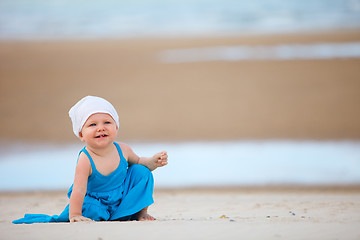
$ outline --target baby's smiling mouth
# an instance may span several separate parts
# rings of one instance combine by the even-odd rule
[[[105,134],[101,134],[103,135],[99,135],[94,138],[101,138],[109,136]]]

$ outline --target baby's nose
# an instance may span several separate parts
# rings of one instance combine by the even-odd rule
[[[98,125],[98,129],[96,130],[100,131],[103,131],[105,129],[105,125]]]

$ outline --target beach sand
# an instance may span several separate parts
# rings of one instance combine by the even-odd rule
[[[154,194],[155,202],[148,211],[158,219],[154,222],[117,222],[67,223],[35,224],[31,225],[17,225],[11,224],[11,220],[22,217],[24,213],[36,213],[59,214],[68,202],[65,192],[48,192],[0,194],[0,238],[9,240],[16,239],[92,239],[96,240],[127,239],[249,239],[360,239],[360,187],[318,188],[314,187],[308,188],[290,187],[254,188],[243,188],[171,189],[173,190],[157,189]]]
[[[68,115],[69,108],[83,96],[90,95],[102,96],[114,104],[120,115],[119,140],[124,141],[185,141],[204,140],[209,141],[249,139],[300,139],[335,140],[360,138],[360,59],[297,60],[283,61],[200,62],[194,63],[165,64],[159,61],[159,54],[162,50],[211,46],[262,45],[360,41],[360,31],[324,33],[264,36],[196,38],[168,38],[105,40],[27,41],[0,42],[0,139],[3,143],[12,141],[45,142],[77,142]],[[66,223],[23,225],[14,225],[10,222],[28,213],[59,214],[68,202],[65,192],[0,193],[0,239],[92,239],[96,240],[119,239],[344,239],[360,239],[360,188],[345,187],[328,189],[318,188],[280,188],[172,189],[155,191],[155,203],[149,211],[159,220],[152,222],[110,222],[71,224]]]
[[[297,60],[287,61],[272,61],[204,62],[169,64],[162,63],[159,58],[160,51],[170,49],[218,46],[261,45],[351,42],[360,41],[360,31],[310,34],[259,36],[245,36],[202,38],[160,38],[107,40],[27,41],[0,42],[0,111],[3,116],[0,120],[0,137],[7,140],[46,141],[77,141],[72,132],[71,123],[67,113],[71,106],[81,98],[87,95],[101,96],[113,103],[120,115],[120,127],[119,138],[124,141],[171,141],[261,139],[360,139],[360,93],[360,59]]]

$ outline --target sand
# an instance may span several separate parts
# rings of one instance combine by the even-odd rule
[[[174,141],[254,139],[360,139],[360,133],[360,59],[298,60],[286,61],[205,62],[173,64],[162,64],[157,57],[160,51],[168,49],[228,45],[270,45],[287,43],[360,42],[360,31],[309,34],[199,38],[178,38],[66,41],[0,42],[0,139],[3,143],[13,141],[67,142],[76,141],[67,112],[73,104],[83,96],[92,95],[102,96],[112,102],[118,110],[120,117],[119,140],[124,141]],[[274,189],[262,188],[204,189],[186,190],[176,189],[155,191],[155,203],[149,211],[159,220],[152,222],[111,222],[76,224],[61,223],[53,224],[13,225],[10,220],[22,217],[24,213],[59,214],[68,202],[65,192],[0,193],[0,239],[135,239],[353,239],[360,239],[360,191],[358,187],[352,188],[345,187],[332,189],[300,188]]]
[[[26,212],[36,213],[59,214],[67,203],[66,192],[47,192],[0,194],[0,239],[88,239],[169,239],[304,239],[360,239],[360,187],[326,188],[266,188],[182,189],[163,190],[157,189],[154,194],[155,202],[150,209],[150,213],[158,219],[153,222],[120,222],[68,223],[35,224],[31,225],[14,225],[9,222],[14,219],[21,217]]]
[[[299,60],[287,61],[198,62],[194,63],[165,64],[159,61],[159,52],[167,49],[230,45],[270,45],[281,44],[337,42],[352,42],[360,40],[360,31],[345,32],[264,36],[244,36],[201,38],[163,38],[106,40],[30,41],[0,42],[0,135],[2,139],[13,140],[62,142],[77,141],[72,132],[71,123],[67,113],[71,106],[82,97],[88,95],[96,95],[104,97],[114,104],[120,115],[120,126],[119,138],[123,141],[171,141],[261,139],[360,139],[360,93],[360,59]]]

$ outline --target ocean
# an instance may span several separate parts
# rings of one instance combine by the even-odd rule
[[[100,1],[92,0],[50,0],[0,0],[0,40],[69,39],[78,38],[83,39],[106,38],[161,37],[236,35],[312,32],[351,29],[358,29],[360,25],[360,0],[315,0],[311,1],[293,0],[255,0],[251,1],[245,0],[134,0],[104,0]]]
[[[139,156],[151,156],[158,151],[167,150],[169,157],[169,164],[163,168],[159,168],[154,171],[155,185],[158,188],[199,187],[242,186],[295,185],[347,185],[360,184],[360,141],[271,141],[239,141],[217,142],[139,143],[129,144]],[[56,145],[44,144],[7,143],[0,145],[0,191],[66,190],[73,182],[78,153],[84,145],[78,144]]]
[[[360,29],[360,0],[316,0],[312,1],[290,0],[285,1],[277,0],[181,0],[139,0],[135,1],[123,0],[84,1],[56,0],[0,0],[0,41],[47,40],[66,40],[113,39],[159,37],[203,37],[226,36],[241,36],[259,34],[281,34],[325,32]],[[160,62],[169,63],[208,61],[278,60],[352,58],[360,58],[360,42],[350,42],[339,45],[331,43],[318,43],[302,46],[295,45],[261,46],[255,48],[251,46],[218,46],[208,49],[172,49],[159,53]]]

